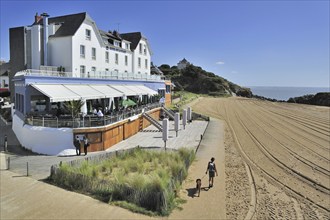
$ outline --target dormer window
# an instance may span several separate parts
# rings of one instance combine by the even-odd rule
[[[120,47],[120,43],[118,41],[114,41],[114,46],[119,47]]]
[[[91,30],[87,29],[86,29],[85,33],[86,37],[86,40],[91,40]]]
[[[147,53],[146,45],[144,45],[144,55],[148,54]]]
[[[139,53],[142,54],[142,44],[140,42],[139,47]]]
[[[130,49],[129,44],[130,43],[125,43],[125,49],[129,50]]]

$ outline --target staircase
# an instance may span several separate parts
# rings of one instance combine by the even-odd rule
[[[149,115],[145,113],[144,113],[141,115],[145,118],[152,124],[161,132],[162,132],[162,125],[157,121]]]
[[[137,130],[142,131],[143,129],[143,117],[139,119],[139,129]]]
[[[162,107],[162,109],[170,118],[174,120],[174,115],[175,115],[173,111],[166,108],[167,107]]]

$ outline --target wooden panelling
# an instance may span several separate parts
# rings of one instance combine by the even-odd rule
[[[80,128],[74,129],[73,134],[74,136],[78,134],[86,135],[90,141],[90,145],[88,149],[88,152],[100,151],[105,150],[127,138],[132,136],[139,132],[140,124],[140,120],[143,120],[142,125],[143,129],[149,126],[150,122],[148,121],[140,115],[138,118],[133,121],[127,120],[114,124],[107,126],[88,128]],[[161,111],[160,108],[149,111],[148,113],[150,116],[159,121]],[[83,153],[83,148],[82,151]]]

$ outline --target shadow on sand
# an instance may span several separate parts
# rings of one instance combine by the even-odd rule
[[[199,197],[197,194],[197,188],[193,187],[195,188],[190,188],[186,189],[187,192],[189,197],[193,198],[195,197]],[[201,192],[204,191],[208,191],[209,189],[209,187],[201,187]]]

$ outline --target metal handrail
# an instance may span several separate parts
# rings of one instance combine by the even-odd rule
[[[17,72],[15,75],[16,76],[24,75],[25,76],[39,76],[54,77],[83,78],[107,79],[113,79],[132,80],[136,80],[157,81],[163,81],[164,77],[159,75],[141,74],[113,71],[96,71],[80,74],[82,73],[65,72],[59,71],[45,70],[28,69]]]
[[[60,117],[52,116],[25,116],[25,124],[33,126],[49,127],[54,128],[59,128],[66,127],[71,128],[94,127],[98,127],[112,124],[122,120],[124,120],[155,108],[161,107],[161,103],[154,103],[152,104],[144,105],[130,111],[121,111],[114,114],[107,115],[100,117],[94,115],[90,115],[82,116],[78,118],[74,118],[71,116],[64,116]]]

